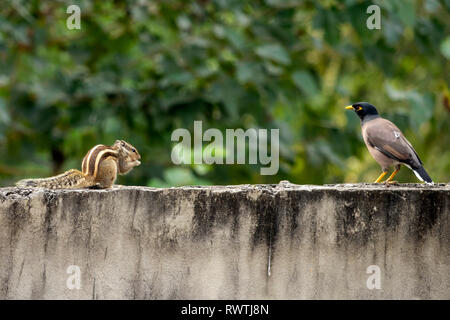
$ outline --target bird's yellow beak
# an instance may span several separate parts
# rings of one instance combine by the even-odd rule
[[[350,105],[350,106],[345,107],[345,109],[348,109],[349,110],[354,108]]]

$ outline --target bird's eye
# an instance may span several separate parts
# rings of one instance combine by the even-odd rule
[[[358,106],[357,111],[359,111],[363,109],[361,106]]]

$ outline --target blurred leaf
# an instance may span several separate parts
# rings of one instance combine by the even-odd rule
[[[445,38],[441,43],[440,49],[443,56],[450,60],[450,36],[449,36]]]
[[[403,24],[407,26],[411,27],[414,25],[415,21],[415,1],[413,0],[397,0],[392,2],[395,8],[396,13]]]
[[[292,78],[295,84],[305,95],[309,96],[313,96],[317,94],[318,93],[318,89],[315,81],[311,74],[307,71],[296,71],[292,74]]]
[[[291,61],[288,53],[283,47],[278,44],[267,44],[256,48],[256,52],[260,57],[273,60],[274,61],[285,65],[290,64]]]

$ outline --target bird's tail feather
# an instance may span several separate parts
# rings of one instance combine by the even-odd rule
[[[413,169],[413,171],[419,180],[423,181],[427,183],[433,183],[432,179],[430,177],[426,171],[423,166],[418,167],[420,168]]]

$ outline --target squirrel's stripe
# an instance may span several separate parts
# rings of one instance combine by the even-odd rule
[[[99,166],[100,161],[105,157],[109,156],[113,156],[116,160],[117,158],[118,152],[114,150],[108,148],[108,149],[103,150],[98,153],[95,159],[95,164],[94,168],[93,177],[97,177],[97,174]]]
[[[88,175],[88,174],[92,174],[94,171],[95,160],[98,153],[102,150],[107,148],[107,146],[103,145],[97,145],[90,149],[90,150],[83,160],[82,169],[83,174]]]
[[[83,174],[85,174],[87,170],[87,165],[86,161],[88,154],[86,154],[83,159],[82,162],[82,167],[81,169],[83,170],[81,170]]]
[[[124,151],[128,154],[129,154],[133,153],[131,151],[133,148],[133,146],[132,146],[128,143],[126,141],[120,140],[123,145],[124,149],[122,150]]]

